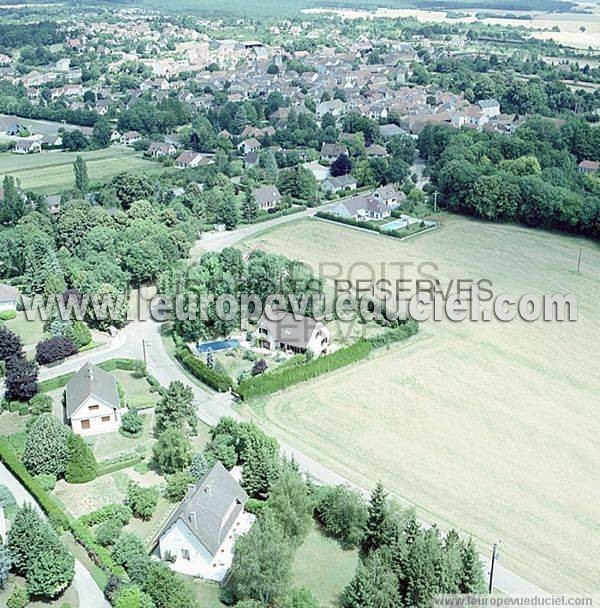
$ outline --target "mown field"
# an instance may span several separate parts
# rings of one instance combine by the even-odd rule
[[[0,153],[0,179],[9,174],[20,180],[22,189],[40,194],[58,193],[62,191],[74,187],[73,162],[79,154],[87,161],[89,181],[106,181],[122,171],[144,171],[144,173],[162,171],[162,165],[144,159],[142,153],[136,153],[129,149],[120,147],[110,147],[105,149],[89,152],[74,153],[57,151],[43,152],[39,154],[21,155],[10,153]]]
[[[600,432],[598,356],[600,273],[600,248],[591,242],[543,232],[446,216],[441,230],[402,242],[311,220],[273,229],[242,244],[245,249],[261,245],[265,250],[304,260],[317,269],[321,262],[339,262],[346,270],[355,262],[371,263],[375,277],[396,278],[391,262],[434,262],[439,270],[434,273],[444,284],[450,279],[491,279],[496,293],[574,293],[579,301],[577,322],[425,322],[419,336],[372,359],[273,396],[252,405],[252,414],[261,418],[265,428],[366,488],[380,479],[403,502],[416,505],[422,518],[471,532],[487,552],[495,540],[502,539],[502,564],[549,591],[600,591],[597,569],[599,559],[598,508],[600,501],[600,451],[597,440]],[[351,278],[368,278],[366,267],[360,267]],[[581,274],[576,272],[580,243],[583,247]],[[406,274],[415,277],[414,266]]]

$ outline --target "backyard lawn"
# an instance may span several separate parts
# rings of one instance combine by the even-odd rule
[[[353,577],[358,563],[358,550],[343,550],[338,542],[323,535],[316,524],[304,543],[296,552],[293,566],[294,582],[295,587],[304,587],[312,593],[318,601],[319,605],[325,608],[341,606],[341,595]]]
[[[74,181],[72,164],[79,154],[86,160],[90,181],[106,181],[122,171],[143,171],[146,175],[150,172],[158,173],[164,171],[162,165],[145,159],[142,154],[123,147],[110,147],[105,149],[88,152],[81,152],[77,153],[57,151],[45,152],[29,155],[19,155],[8,152],[0,154],[0,179],[9,174],[20,180],[21,186],[24,190],[42,194],[58,193],[73,187]]]
[[[56,599],[52,601],[45,601],[41,602],[35,601],[27,604],[27,608],[63,608],[68,605],[71,608],[79,608],[79,595],[72,584],[67,590]],[[4,589],[0,591],[0,606],[5,607],[8,599],[16,586],[24,588],[26,584],[24,578],[15,576],[11,574]]]
[[[35,346],[43,337],[43,328],[44,322],[40,320],[36,320],[28,321],[25,316],[25,312],[17,312],[17,316],[13,319],[2,322],[6,327],[18,335],[22,340],[25,347]]]

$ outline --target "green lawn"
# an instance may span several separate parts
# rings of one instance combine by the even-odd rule
[[[126,148],[110,147],[105,149],[88,152],[75,153],[55,151],[29,155],[20,155],[8,152],[0,154],[0,180],[5,174],[9,174],[20,180],[22,189],[39,193],[56,193],[73,187],[74,181],[72,164],[77,156],[81,155],[87,162],[88,174],[91,181],[106,181],[118,173],[126,171],[162,172],[163,166],[143,158],[142,153],[138,153]]]
[[[17,315],[14,319],[3,322],[6,327],[18,335],[22,340],[25,347],[33,346],[39,342],[43,337],[43,321],[39,320],[27,320],[24,312],[17,312]],[[2,163],[4,159],[0,159],[0,163]]]
[[[294,585],[298,587],[304,587],[311,592],[323,608],[341,606],[340,598],[343,591],[353,577],[358,561],[358,554],[356,550],[348,551],[341,548],[338,542],[323,535],[316,525],[303,544],[296,552],[293,567],[293,575]]]
[[[28,608],[62,608],[67,605],[71,608],[78,608],[79,604],[79,597],[72,584],[63,594],[53,601],[37,601],[27,604]],[[24,578],[10,575],[7,583],[4,589],[0,591],[0,606],[6,606],[8,599],[16,586],[25,587],[25,582]]]
[[[133,408],[142,409],[154,406],[158,400],[158,393],[150,391],[150,386],[145,378],[136,378],[134,374],[130,371],[117,369],[111,372],[123,388],[128,407]]]

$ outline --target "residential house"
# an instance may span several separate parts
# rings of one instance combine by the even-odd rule
[[[261,146],[260,142],[254,138],[244,139],[238,146],[238,149],[242,151],[244,155],[246,155],[251,152],[259,150]]]
[[[321,160],[330,161],[330,162],[336,160],[339,156],[343,154],[348,155],[348,148],[344,145],[328,143],[323,143],[321,148],[320,155]]]
[[[372,196],[357,195],[340,201],[337,205],[329,209],[329,213],[335,214],[342,218],[359,220],[363,221],[384,219],[390,216],[392,207],[385,204],[381,199]]]
[[[70,422],[74,433],[85,436],[108,432],[117,431],[121,423],[121,415],[127,408],[122,408],[115,377],[88,361],[73,377],[67,384],[65,392],[66,412],[66,417]]]
[[[258,165],[260,158],[260,154],[257,150],[249,153],[244,156],[244,168],[248,169]]]
[[[16,141],[15,147],[13,150],[14,153],[22,154],[39,153],[42,151],[42,145],[38,139],[28,138],[21,138]]]
[[[175,154],[176,150],[174,146],[171,144],[160,142],[154,142],[150,144],[147,150],[147,154],[155,158],[158,158]]]
[[[386,139],[399,135],[405,134],[405,131],[396,125],[392,123],[392,124],[381,125],[379,128],[381,135]]]
[[[369,158],[384,158],[390,155],[384,145],[382,146],[377,144],[373,144],[365,148],[366,153]]]
[[[325,192],[335,193],[340,191],[357,189],[357,181],[350,174],[337,177],[330,176],[323,181],[320,188]]]
[[[57,194],[58,195],[46,195],[43,200],[47,207],[50,214],[53,215],[58,215],[60,212],[60,207],[62,199],[61,195]]]
[[[392,184],[387,184],[387,185],[379,187],[373,191],[372,196],[382,202],[389,207],[396,208],[406,197],[403,191],[399,190]]]
[[[57,133],[58,134],[50,134],[44,135],[41,141],[42,148],[61,148],[63,139],[61,135]]]
[[[577,169],[579,173],[593,173],[599,171],[600,163],[596,161],[586,160],[582,160],[579,164]]]
[[[485,99],[477,102],[477,104],[481,110],[484,115],[489,119],[494,118],[500,115],[500,104],[497,100],[493,99]]]
[[[215,163],[212,159],[202,154],[187,150],[182,152],[177,158],[175,162],[176,167],[183,169],[194,168],[199,166],[203,166]]]
[[[272,185],[265,185],[257,188],[253,190],[253,194],[261,210],[267,210],[276,208],[281,200],[282,196],[276,186]]]
[[[125,145],[131,145],[141,139],[141,134],[136,131],[130,131],[122,134],[120,138],[120,142]]]
[[[19,296],[19,291],[14,287],[10,285],[2,283],[0,286],[0,312],[7,311],[16,311],[17,303]]]
[[[289,353],[298,354],[303,354],[310,350],[314,355],[326,354],[330,348],[331,342],[330,332],[322,323],[313,318],[281,311],[269,310],[262,315],[257,328],[253,335],[259,346],[270,350],[279,349]]]
[[[158,551],[161,559],[168,561],[171,568],[176,571],[191,576],[197,576],[220,582],[224,579],[231,565],[236,538],[246,533],[251,527],[255,517],[243,509],[249,497],[233,476],[218,460],[213,467],[201,478],[195,486],[191,486],[186,496],[162,528],[157,537]]]

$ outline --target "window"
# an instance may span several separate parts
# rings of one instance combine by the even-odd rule
[[[94,411],[99,410],[99,405],[93,405],[89,406],[89,411]]]
[[[109,416],[102,416],[101,420],[103,423],[108,422],[109,422],[111,417]]]
[[[188,549],[182,549],[181,551],[182,555],[182,559],[189,561],[190,559],[190,554]]]
[[[90,420],[86,419],[85,419],[81,421],[81,428],[85,430],[90,428]]]

